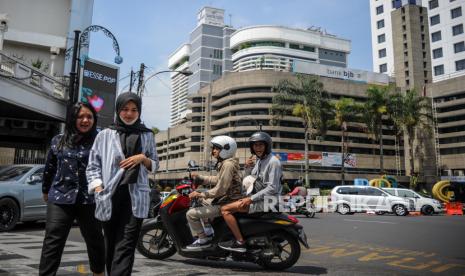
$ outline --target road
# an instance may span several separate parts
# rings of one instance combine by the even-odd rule
[[[379,216],[360,214],[344,216],[336,214],[320,214],[313,219],[298,217],[305,228],[311,245],[310,249],[303,248],[300,260],[294,267],[284,272],[276,272],[264,271],[254,264],[197,260],[190,260],[176,255],[165,261],[149,260],[136,253],[136,258],[133,275],[271,275],[297,275],[301,274],[318,275],[465,275],[465,217],[452,216],[418,216],[398,217],[389,215]],[[41,249],[44,223],[19,225],[14,231],[0,234],[0,275],[36,275]],[[58,275],[89,275],[85,246],[79,234],[79,229],[75,226],[70,235]]]

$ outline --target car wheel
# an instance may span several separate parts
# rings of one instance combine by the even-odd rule
[[[0,199],[0,232],[12,230],[16,225],[19,219],[19,208],[15,201],[13,199],[7,198],[2,198],[4,199]]]
[[[345,204],[339,204],[337,208],[337,212],[341,214],[341,215],[345,215],[350,213],[350,209],[349,205]]]
[[[408,212],[405,206],[404,206],[400,204],[393,206],[393,212],[398,216],[405,216],[409,213]]]
[[[421,209],[421,213],[424,215],[433,215],[434,213],[434,208],[432,206],[428,205],[423,205]]]

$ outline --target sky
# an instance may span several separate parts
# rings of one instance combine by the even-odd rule
[[[120,66],[119,90],[128,91],[129,75],[131,68],[138,72],[141,62],[147,66],[146,77],[156,72],[167,69],[168,58],[179,46],[188,41],[190,32],[197,26],[197,14],[202,7],[207,6],[225,9],[225,23],[237,29],[253,25],[278,25],[305,29],[315,25],[339,37],[351,40],[352,49],[349,58],[349,68],[355,69],[372,70],[369,0],[208,0],[94,0],[93,24],[103,26],[112,32],[118,41],[123,62]],[[142,119],[148,127],[156,127],[162,130],[169,128],[171,84],[168,73],[158,75],[147,82],[147,88],[143,97]],[[112,47],[112,41],[101,32],[92,33],[89,57],[113,64],[115,53]]]

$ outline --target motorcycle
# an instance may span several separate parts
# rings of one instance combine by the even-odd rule
[[[294,215],[304,215],[308,218],[314,218],[316,213],[314,203],[314,199],[315,198],[311,197],[308,203],[308,205],[306,204],[300,204],[300,205],[295,207],[295,211],[286,212],[289,214]],[[309,207],[311,208],[307,208],[307,206]]]
[[[294,265],[298,260],[301,254],[299,241],[304,247],[309,248],[306,235],[303,228],[295,217],[280,213],[235,214],[240,228],[245,239],[247,249],[246,253],[233,252],[219,248],[218,243],[231,240],[234,238],[222,217],[216,218],[210,223],[214,230],[212,246],[194,251],[184,249],[194,241],[186,219],[186,213],[191,205],[188,195],[196,188],[194,183],[176,186],[177,193],[169,196],[164,200],[160,207],[158,216],[143,222],[140,238],[137,245],[137,250],[145,257],[158,260],[165,259],[177,253],[184,257],[189,258],[217,260],[225,260],[230,257],[235,261],[253,262],[267,269],[284,270]],[[189,161],[189,180],[191,169],[196,164]]]

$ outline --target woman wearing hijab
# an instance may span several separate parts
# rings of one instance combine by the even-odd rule
[[[150,203],[150,190],[148,178],[148,172],[155,173],[158,168],[158,160],[155,147],[154,137],[152,131],[143,125],[140,120],[141,100],[135,93],[127,92],[119,95],[116,102],[116,119],[114,125],[98,134],[91,150],[87,170],[87,178],[89,182],[89,193],[95,193],[96,205],[95,217],[103,223],[105,246],[106,267],[108,275],[131,275],[135,250],[142,222],[148,215]]]
[[[96,275],[103,275],[105,270],[104,259],[104,242],[100,222],[94,217],[95,207],[94,196],[88,194],[88,183],[86,177],[86,170],[90,150],[97,134],[96,128],[97,114],[91,105],[84,103],[78,103],[69,110],[69,119],[64,134],[59,134],[52,139],[51,148],[48,153],[44,173],[42,189],[44,202],[47,202],[47,213],[45,234],[39,268],[39,275],[55,275],[60,264],[63,251],[71,227],[76,219],[80,228],[81,233],[86,243],[91,271]]]

